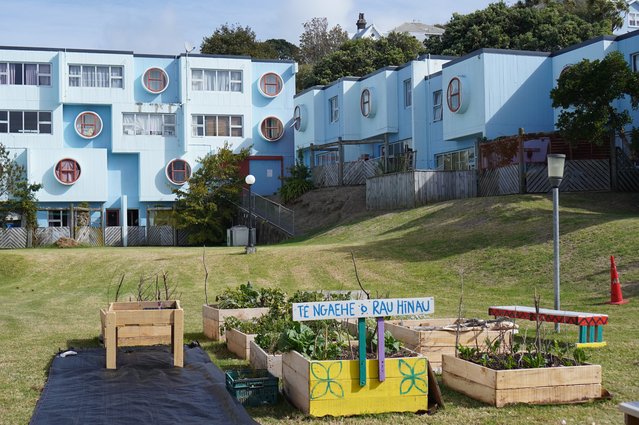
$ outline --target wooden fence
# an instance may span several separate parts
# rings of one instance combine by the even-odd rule
[[[366,182],[366,208],[370,210],[396,209],[403,208],[412,208],[420,205],[454,199],[477,197],[477,179],[475,171],[410,171],[406,172],[391,174],[369,178]]]
[[[5,248],[12,249],[23,248],[27,247],[27,228],[14,228],[0,229],[0,248]]]
[[[566,161],[564,176],[560,189],[564,192],[599,191],[609,191],[611,188],[609,159],[597,159],[595,160],[574,160]],[[479,171],[479,196],[494,196],[521,193],[520,186],[519,166],[516,164],[498,168]],[[547,166],[543,164],[528,164],[525,173],[525,193],[546,193],[551,189],[547,175]]]
[[[343,163],[343,181],[340,185],[362,185],[366,184],[366,179],[375,176],[378,172],[381,162],[379,159],[372,159],[370,160],[362,160],[347,162]],[[312,172],[312,176],[313,182],[316,187],[329,187],[340,186],[339,175],[339,163],[335,162],[313,167]]]

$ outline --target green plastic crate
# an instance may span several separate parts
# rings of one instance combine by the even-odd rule
[[[241,369],[239,370],[230,370],[226,372],[226,387],[232,396],[246,406],[258,406],[264,404],[276,404],[278,396],[278,378],[274,376],[265,369]]]

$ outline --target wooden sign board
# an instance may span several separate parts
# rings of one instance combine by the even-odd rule
[[[298,321],[305,321],[335,319],[346,319],[372,317],[421,315],[434,313],[434,300],[432,296],[425,298],[408,298],[353,300],[298,303],[293,303],[293,320]]]

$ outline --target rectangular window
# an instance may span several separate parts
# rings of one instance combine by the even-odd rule
[[[475,168],[475,153],[474,148],[445,153],[436,155],[436,159],[437,169],[445,171],[462,170],[470,170]]]
[[[171,136],[176,136],[176,114],[135,113],[123,113],[123,135],[148,135]]]
[[[107,227],[120,226],[119,211],[118,209],[107,209],[106,212],[106,225]]]
[[[412,80],[410,79],[406,79],[408,80],[404,80],[403,84],[404,100],[404,107],[407,108],[411,106],[412,104]]]
[[[438,90],[438,91],[433,92],[433,121],[441,121],[442,119],[442,115],[443,111],[442,106],[442,99],[443,97],[442,90]]]
[[[127,212],[127,222],[128,226],[139,226],[139,210],[137,209],[128,209]]]
[[[236,70],[192,69],[191,74],[192,90],[197,91],[209,91],[242,92],[242,86],[243,80],[242,71]]]
[[[639,53],[631,54],[632,68],[634,72],[639,72]]]
[[[65,211],[48,211],[48,227],[68,227],[68,211],[64,210]]]
[[[315,157],[316,159],[316,165],[324,165],[334,163],[338,161],[339,160],[339,156],[337,152],[331,151],[332,152],[327,152],[320,154],[319,154]]]
[[[243,116],[215,115],[192,115],[192,136],[196,137],[211,136],[220,136],[243,137]]]
[[[338,97],[336,96],[329,99],[329,112],[330,122],[337,122],[339,119],[339,112]]]
[[[0,133],[13,133],[48,134],[52,133],[51,111],[14,111],[0,110]]]
[[[123,66],[96,65],[69,65],[68,74],[69,72],[69,87],[87,87],[110,88],[123,88]]]
[[[639,27],[639,13],[635,12],[629,12],[628,15],[628,26],[631,27]]]

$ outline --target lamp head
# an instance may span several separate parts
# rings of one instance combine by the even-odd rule
[[[563,179],[564,171],[565,160],[566,156],[563,154],[547,154],[548,172],[548,177],[552,187],[558,187]]]
[[[255,177],[252,175],[250,174],[245,177],[245,183],[249,185],[253,185],[255,182]]]

